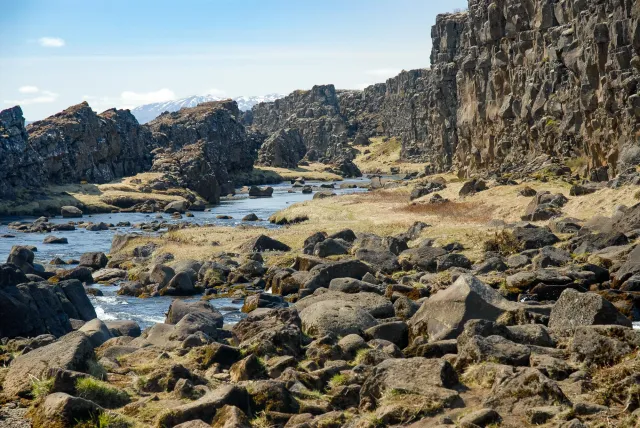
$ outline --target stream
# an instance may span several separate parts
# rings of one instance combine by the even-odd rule
[[[13,245],[32,245],[36,247],[35,262],[45,265],[56,256],[64,260],[79,259],[83,253],[95,251],[109,253],[113,236],[117,234],[131,233],[146,234],[135,227],[118,227],[103,231],[87,231],[82,228],[72,231],[55,231],[54,236],[67,238],[69,244],[43,244],[44,233],[24,233],[7,228],[8,224],[15,221],[32,222],[36,217],[6,217],[0,217],[0,260],[5,261]],[[291,204],[311,199],[314,194],[302,194],[299,188],[295,193],[289,193],[291,186],[288,182],[270,186],[274,188],[273,197],[251,199],[245,194],[238,195],[230,199],[222,201],[220,205],[210,207],[210,211],[193,212],[194,216],[175,220],[168,214],[163,214],[163,220],[169,223],[187,222],[201,225],[238,226],[245,215],[255,213],[261,220],[250,224],[272,228],[281,227],[268,222],[269,216]],[[143,329],[163,321],[170,304],[175,297],[158,297],[143,299],[127,296],[117,296],[119,285],[104,285],[94,284],[90,287],[102,290],[103,296],[89,296],[101,320],[132,320],[138,322]],[[155,214],[131,213],[109,213],[103,214],[85,215],[82,220],[97,223],[101,222],[115,224],[123,222],[134,224],[156,220]],[[211,299],[210,303],[222,313],[226,323],[237,323],[244,315],[240,311],[243,302],[227,298]],[[344,189],[337,188],[332,191],[338,195],[368,191],[362,188]],[[364,185],[370,181],[365,178],[346,179],[337,184],[349,183]],[[66,223],[70,220],[58,217],[48,220],[52,223]],[[324,183],[307,181],[308,185],[317,186]],[[220,215],[232,216],[232,219],[216,219]],[[185,298],[189,301],[198,301],[200,296]],[[76,265],[67,265],[63,268],[72,268]],[[2,237],[9,234],[16,237]]]

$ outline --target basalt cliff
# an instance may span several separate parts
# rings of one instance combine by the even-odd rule
[[[55,115],[26,126],[19,106],[0,112],[0,199],[11,200],[37,197],[49,185],[87,182],[98,184],[148,171],[162,172],[172,184],[193,190],[212,203],[218,203],[221,191],[228,192],[233,174],[251,171],[263,138],[256,134],[248,133],[238,119],[240,114],[236,102],[229,100],[202,104],[197,107],[163,115],[146,125],[140,125],[130,111],[111,109],[97,115],[86,102],[71,107]]]
[[[281,100],[256,106],[252,112],[252,125],[268,135],[285,128],[298,130],[310,154],[330,158],[347,142],[359,142],[374,136],[399,137],[402,142],[402,157],[406,160],[430,163],[436,172],[454,168],[466,175],[477,170],[508,170],[542,154],[583,159],[585,173],[606,167],[609,177],[640,162],[640,3],[630,0],[470,0],[468,11],[438,16],[432,30],[431,68],[403,72],[385,83],[370,86],[362,91],[336,91],[332,85],[314,87],[311,91],[298,91]],[[268,146],[262,149],[261,159],[275,159]]]

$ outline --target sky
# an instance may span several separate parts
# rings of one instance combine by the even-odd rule
[[[39,120],[85,100],[98,112],[114,107],[129,108],[144,104],[204,94],[233,97],[242,95],[287,94],[295,90],[331,83],[342,89],[358,89],[385,80],[403,70],[429,67],[430,33],[437,14],[466,8],[468,0],[208,0],[21,0],[5,2],[0,15],[0,110],[21,104],[26,120]]]

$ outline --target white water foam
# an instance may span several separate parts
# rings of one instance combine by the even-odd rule
[[[105,312],[105,311],[101,306],[97,305],[95,308],[96,314],[98,319],[105,321],[113,320],[117,320],[117,317],[111,314]]]

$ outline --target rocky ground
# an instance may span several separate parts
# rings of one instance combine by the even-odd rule
[[[514,179],[494,174],[463,182],[452,175],[429,176],[410,174],[402,180],[374,179],[366,194],[317,198],[277,213],[271,221],[292,223],[282,229],[202,227],[180,227],[159,238],[116,236],[110,255],[86,253],[73,271],[40,270],[29,248],[15,247],[0,274],[3,314],[0,376],[4,405],[0,410],[0,426],[64,427],[69,426],[245,427],[520,426],[637,426],[639,416],[640,331],[632,329],[632,321],[640,321],[640,264],[637,243],[640,207],[633,173],[604,183],[581,182],[561,162],[546,157]],[[198,303],[174,300],[164,322],[144,331],[132,322],[98,321],[87,297],[92,282],[117,284],[121,293],[151,298],[157,295],[203,295]],[[207,301],[221,296],[242,299],[247,317],[236,325],[225,325],[222,316]]]

